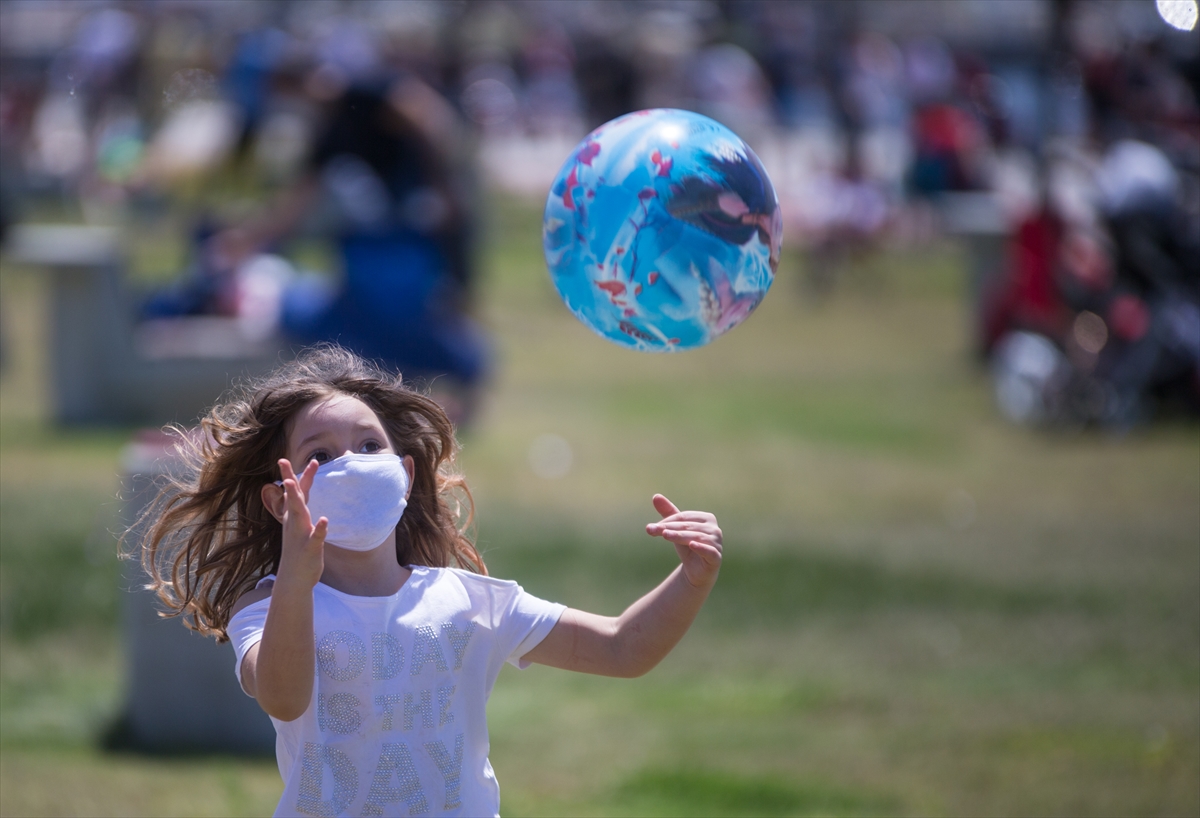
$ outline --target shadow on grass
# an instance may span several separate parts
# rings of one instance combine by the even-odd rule
[[[275,748],[252,740],[227,740],[210,744],[190,744],[159,741],[150,741],[139,735],[127,714],[122,713],[110,721],[97,736],[97,746],[106,753],[130,758],[163,759],[275,759]]]
[[[741,816],[877,815],[893,813],[897,805],[890,799],[868,793],[852,792],[812,782],[799,783],[771,777],[741,776],[722,771],[648,769],[636,773],[615,792],[613,800],[604,806],[616,814],[676,816]]]

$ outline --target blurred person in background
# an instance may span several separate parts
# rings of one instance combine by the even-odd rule
[[[584,101],[587,131],[635,109],[636,79],[634,67],[623,38],[616,32],[608,30],[594,13],[587,21],[590,25],[581,26],[575,37],[575,78]]]
[[[910,114],[903,85],[903,53],[888,37],[872,31],[860,31],[851,36],[835,60],[839,94],[835,97],[843,147],[838,162],[816,174],[811,186],[812,196],[822,202],[808,223],[809,244],[803,290],[810,299],[818,300],[828,296],[848,262],[860,262],[874,254],[895,218],[895,208],[881,171],[881,154],[907,151],[902,143]]]
[[[828,297],[848,264],[861,262],[876,252],[895,216],[893,206],[879,184],[864,172],[861,150],[854,141],[848,145],[848,156],[843,166],[837,170],[817,175],[811,186],[813,195],[821,197],[824,202],[817,219],[809,224],[809,242],[803,286],[806,297],[815,302]]]
[[[562,26],[544,20],[531,26],[522,43],[519,63],[523,77],[523,107],[527,130],[532,135],[559,135],[573,139],[583,132],[583,100],[575,79],[574,67],[576,56],[573,44]]]
[[[456,113],[435,89],[410,74],[389,76],[380,72],[354,78],[325,61],[308,78],[314,94],[329,100],[329,114],[298,179],[283,191],[261,218],[221,232],[212,240],[217,266],[232,267],[280,242],[317,211],[335,245],[344,277],[336,293],[310,286],[293,286],[283,293],[281,321],[284,334],[297,342],[333,341],[413,377],[429,381],[457,423],[468,421],[489,368],[487,339],[469,315],[469,295],[473,279],[474,204],[467,197],[466,169],[455,152],[461,137]]]
[[[942,192],[958,192],[982,188],[978,161],[985,146],[986,134],[975,114],[959,100],[957,93],[959,77],[953,56],[943,43],[933,38],[921,38],[911,43],[907,57],[915,108],[912,121],[914,156],[910,179],[912,194],[919,198],[931,198]]]
[[[61,41],[49,38],[15,59],[6,59],[16,88],[6,87],[5,96],[20,107],[29,104],[28,121],[6,127],[5,152],[10,163],[15,152],[23,154],[23,181],[27,193],[45,191],[67,198],[79,190],[84,193],[84,205],[99,176],[98,170],[113,168],[112,140],[121,131],[129,131],[145,39],[145,26],[135,11],[116,7],[91,8],[65,25],[62,19],[57,27]],[[27,10],[28,21],[15,17],[9,24],[37,25],[42,22],[35,15],[37,8]],[[30,76],[36,65],[42,76]]]

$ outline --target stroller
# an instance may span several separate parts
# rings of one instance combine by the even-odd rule
[[[1159,150],[1141,142],[1121,142],[1108,152],[1096,175],[1101,217],[1092,228],[1067,223],[1047,208],[1022,223],[1012,237],[1008,279],[985,300],[982,320],[997,406],[1006,418],[1020,424],[1059,426],[1097,425],[1120,431],[1168,412],[1200,415],[1200,252],[1200,229],[1178,203],[1178,174]]]

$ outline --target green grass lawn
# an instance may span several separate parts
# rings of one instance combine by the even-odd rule
[[[1096,433],[1055,436],[1006,426],[991,407],[987,380],[969,358],[959,256],[949,246],[893,251],[855,268],[819,309],[801,301],[799,258],[787,256],[774,290],[752,319],[706,349],[662,357],[624,351],[593,336],[563,309],[543,269],[537,208],[507,201],[494,208],[480,296],[481,312],[497,343],[497,377],[477,423],[463,434],[462,464],[478,502],[478,539],[492,572],[575,607],[615,614],[667,573],[674,554],[642,533],[655,491],[718,514],[725,531],[726,561],[719,584],[692,632],[654,673],[632,682],[582,677],[540,667],[503,673],[491,701],[492,754],[506,815],[1183,815],[1200,813],[1200,426],[1173,421],[1119,438]],[[281,786],[272,760],[224,757],[157,758],[101,751],[100,738],[120,707],[124,674],[115,552],[119,454],[130,430],[62,431],[45,423],[44,293],[34,275],[9,269],[0,278],[4,327],[10,351],[0,393],[0,815],[269,815]],[[572,468],[558,480],[536,476],[527,453],[543,434],[559,435],[572,447]]]

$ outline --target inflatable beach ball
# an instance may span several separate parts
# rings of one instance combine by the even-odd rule
[[[703,346],[740,323],[759,305],[772,283],[780,256],[782,224],[776,193],[757,156],[736,134],[710,118],[684,110],[656,109],[626,114],[594,130],[572,153],[556,177],[548,197],[543,220],[543,250],[553,282],[566,305],[578,319],[601,336],[621,345],[644,351],[673,351]]]

